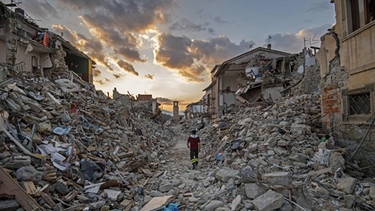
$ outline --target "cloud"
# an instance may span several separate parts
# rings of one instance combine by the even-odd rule
[[[158,103],[161,103],[167,105],[173,105],[173,101],[175,101],[167,98],[159,97],[158,97],[156,98]]]
[[[315,12],[331,11],[330,3],[329,2],[325,0],[320,0],[322,1],[316,2],[311,3],[311,5],[307,10],[306,8],[306,12],[312,12],[317,13]]]
[[[151,29],[158,31],[157,25],[167,23],[169,14],[167,12],[176,6],[174,0],[135,0],[113,1],[105,2],[97,0],[85,0],[81,1],[69,0],[59,0],[59,2],[72,10],[79,10],[82,15],[80,17],[85,27],[89,30],[91,37],[76,33],[61,25],[56,25],[55,29],[64,33],[64,38],[69,39],[74,44],[97,62],[105,67],[116,75],[122,75],[115,70],[113,65],[118,65],[123,71],[138,76],[139,74],[132,63],[137,62],[146,62],[146,59],[141,57],[139,50],[143,47],[143,36]],[[157,36],[158,45],[154,51],[155,61],[159,64],[174,71],[189,81],[196,82],[201,82],[207,79],[210,71],[214,65],[219,64],[232,57],[245,52],[249,48],[250,41],[242,41],[238,44],[230,41],[228,37],[222,36],[206,40],[194,40],[185,36],[175,36],[171,34],[162,33]],[[186,19],[182,19],[171,26],[170,30],[196,31],[194,32],[206,31],[213,34],[215,29],[208,28],[209,23],[201,24],[196,24]],[[227,23],[218,17],[214,18],[209,18],[220,23]],[[151,75],[145,75],[152,80]],[[205,15],[202,10],[200,15]]]
[[[84,27],[88,29],[91,37],[76,33],[61,25],[56,25],[55,29],[64,33],[64,38],[68,39],[76,46],[83,51],[100,65],[102,65],[110,71],[116,77],[122,76],[115,67],[117,65],[125,72],[138,76],[139,74],[131,63],[140,62],[144,62],[147,60],[141,57],[139,50],[143,47],[142,36],[150,30],[158,30],[158,25],[166,23],[169,15],[168,12],[177,6],[174,0],[132,0],[112,1],[90,0],[57,0],[62,7],[68,8],[74,12],[78,12],[81,14],[80,18]]]
[[[218,16],[217,15],[214,19],[215,22],[219,24],[228,24],[229,22],[222,19],[222,18]]]
[[[72,31],[65,26],[60,24],[56,25],[52,25],[52,27],[57,33],[61,35],[62,33],[62,37],[66,40],[70,42],[75,44],[77,41],[77,37],[76,33]]]
[[[177,30],[178,31],[189,31],[198,32],[207,30],[208,29],[204,26],[209,24],[207,23],[203,25],[196,24],[184,18],[177,22],[174,22],[170,28],[171,31]]]
[[[245,52],[249,49],[249,45],[254,41],[247,41],[243,40],[238,44],[231,41],[228,37],[224,36],[214,38],[207,40],[209,41],[201,40],[194,40],[194,41],[191,47],[191,51],[194,55],[195,58],[199,58],[204,62],[202,63],[210,64],[211,67],[217,64],[220,64],[226,60],[230,59],[231,57],[236,56]]]
[[[139,75],[139,74],[130,63],[120,60],[118,61],[117,62],[117,63],[119,66],[120,67],[126,72],[128,72],[137,76]]]
[[[74,10],[79,10],[84,9],[88,11],[82,15],[83,19],[88,20],[94,24],[95,28],[102,30],[104,29],[113,30],[120,32],[126,32],[133,31],[140,32],[154,27],[157,23],[166,23],[167,11],[174,8],[176,5],[173,0],[132,0],[112,1],[90,0],[79,1],[73,0],[59,0],[59,2]]]
[[[156,52],[156,60],[164,66],[176,69],[189,68],[194,62],[192,57],[189,53],[189,48],[192,41],[187,37],[180,37],[174,36],[170,34],[161,34],[158,39],[159,44],[160,48]]]
[[[153,80],[154,79],[154,75],[152,74],[147,74],[143,77]]]
[[[130,48],[125,46],[123,46],[116,49],[114,51],[115,53],[120,55],[127,59],[129,61],[134,62],[136,61],[143,62],[147,61],[145,59],[141,59],[138,50],[134,48]]]
[[[115,75],[122,75],[116,67],[120,67],[125,72],[138,76],[139,74],[133,63],[140,62],[146,62],[146,59],[141,56],[139,49],[143,48],[144,36],[151,30],[157,31],[157,38],[154,53],[156,63],[170,69],[183,77],[188,81],[197,82],[201,82],[207,80],[209,73],[213,66],[220,64],[226,60],[243,53],[247,51],[252,41],[242,40],[239,44],[235,43],[225,36],[221,36],[205,40],[192,39],[186,36],[177,36],[170,34],[162,33],[158,34],[158,25],[167,23],[168,19],[168,11],[172,10],[176,5],[174,0],[134,0],[112,1],[86,0],[79,1],[73,0],[58,0],[60,4],[76,12],[80,12],[83,27],[87,28],[90,34],[81,34],[73,31],[62,25],[56,25],[54,29],[64,33],[64,38],[67,39],[93,59],[100,65],[102,65]],[[215,29],[208,27],[209,23],[201,24],[196,24],[186,19],[182,19],[171,26],[171,30],[181,30],[197,32],[204,31],[213,34]],[[201,10],[198,14],[200,17],[205,16],[217,23],[228,23],[218,17],[212,17]]]
[[[272,48],[274,49],[286,51],[292,53],[294,53],[301,52],[305,44],[306,48],[307,47],[320,45],[320,37],[328,31],[326,30],[332,27],[329,23],[324,25],[308,29],[304,29],[295,34],[281,34],[279,33],[270,35],[272,36],[271,40]]]
[[[23,1],[21,6],[25,8],[27,8],[27,13],[29,13],[38,18],[45,19],[48,17],[52,16],[56,18],[58,18],[58,13],[56,9],[48,2],[44,0],[26,0],[28,1]]]
[[[100,76],[102,74],[100,70],[96,68],[94,69],[93,70],[93,76],[96,77]]]
[[[206,78],[209,71],[214,65],[219,64],[234,56],[245,52],[252,41],[241,41],[238,45],[230,41],[227,37],[223,36],[207,40],[193,40],[184,36],[174,36],[166,33],[159,35],[158,40],[160,47],[155,51],[156,55],[155,57],[157,62],[163,66],[176,70],[181,75],[190,81],[202,82]]]
[[[72,43],[74,46],[83,51],[92,59],[99,63],[103,64],[106,67],[111,71],[115,71],[114,70],[108,62],[105,55],[103,46],[99,39],[92,38],[88,38],[84,35],[73,31],[63,25],[53,25],[52,28],[56,31],[62,32],[63,34],[63,38],[68,41]]]
[[[89,9],[92,10],[96,8],[96,7],[105,6],[106,3],[104,1],[94,0],[82,0],[78,1],[72,0],[59,0],[60,4],[61,3],[70,9],[77,10]]]
[[[105,83],[102,79],[98,80],[95,80],[94,78],[94,82],[101,85],[104,85]]]

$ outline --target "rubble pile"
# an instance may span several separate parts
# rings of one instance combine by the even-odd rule
[[[169,194],[173,194],[177,189],[179,193],[176,202],[180,203],[187,210],[308,210],[374,210],[374,192],[375,184],[374,179],[349,174],[353,172],[360,172],[345,161],[349,153],[339,146],[333,136],[328,136],[320,127],[320,102],[318,94],[305,94],[290,98],[266,108],[244,107],[239,112],[228,114],[219,121],[199,131],[203,146],[199,171],[189,170],[176,166],[170,168],[169,183],[178,179],[180,181],[173,192],[172,185]]]
[[[231,107],[221,120],[211,123],[200,124],[199,133],[202,145],[198,169],[192,171],[186,142],[188,133],[197,127],[187,120],[165,129],[155,118],[149,103],[135,102],[132,97],[117,93],[113,100],[81,81],[71,78],[40,79],[11,78],[0,83],[1,108],[0,157],[1,166],[0,171],[0,210],[15,210],[21,207],[25,210],[156,210],[167,205],[183,210],[338,210],[374,210],[375,182],[370,178],[366,178],[355,165],[347,160],[350,155],[332,135],[322,130],[320,120],[320,97],[316,94],[305,94],[287,98],[269,107]]]
[[[173,143],[170,138],[174,136],[171,131],[163,129],[156,119],[150,120],[152,112],[151,104],[146,102],[125,104],[107,97],[101,91],[95,91],[92,85],[76,78],[58,78],[51,80],[45,78],[25,77],[19,78],[13,77],[0,83],[1,108],[0,127],[0,178],[1,182],[0,187],[0,210],[15,210],[21,207],[25,210],[88,210],[116,208],[126,210],[134,206],[134,199],[139,191],[139,187],[147,183],[147,178],[155,174],[159,163],[159,158]]]

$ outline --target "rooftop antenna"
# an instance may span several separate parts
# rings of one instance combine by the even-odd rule
[[[309,42],[310,46],[311,46],[320,42],[320,40],[316,40],[315,38],[316,36],[316,32],[311,40],[311,37],[310,40],[310,44]]]
[[[266,44],[271,44],[271,39],[272,39],[271,35],[268,35],[267,41],[268,43]]]
[[[268,38],[266,39],[267,43],[267,48],[270,49],[271,49],[271,39],[272,39],[271,35],[268,35]]]
[[[306,42],[308,41],[304,36],[303,40],[304,44],[304,50],[306,47]]]

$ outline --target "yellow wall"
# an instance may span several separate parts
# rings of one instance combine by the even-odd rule
[[[335,1],[336,19],[335,32],[337,33],[340,40],[340,52],[339,50],[341,65],[342,66],[349,71],[349,81],[348,85],[349,90],[354,89],[360,88],[367,84],[374,83],[375,81],[375,21],[374,21],[355,31],[348,34],[348,18],[346,17],[345,10],[346,4],[344,4],[345,0]]]

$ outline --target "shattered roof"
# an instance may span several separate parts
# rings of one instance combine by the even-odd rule
[[[260,47],[259,47],[244,53],[226,61],[221,65],[215,74],[216,77],[226,71],[230,69],[230,66],[237,61],[237,62],[244,58],[245,58],[250,55],[256,55],[256,53],[261,52],[266,52],[270,53],[279,54],[280,56],[284,56],[286,57],[292,55],[292,54],[285,52],[271,49]],[[244,69],[246,66],[245,62],[242,62],[239,64],[234,64],[237,65],[245,64],[245,66],[244,67],[238,66]],[[247,61],[246,62],[250,62],[248,61]],[[215,67],[216,69],[216,66]]]

